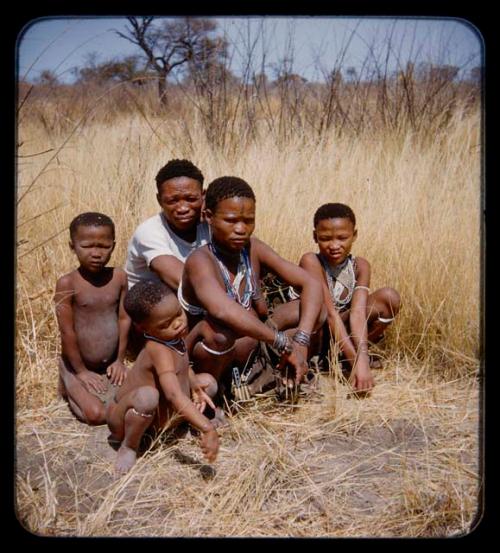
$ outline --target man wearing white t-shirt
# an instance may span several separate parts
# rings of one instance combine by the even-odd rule
[[[157,173],[156,180],[158,192],[157,199],[162,211],[140,224],[129,242],[125,267],[129,288],[141,280],[162,280],[176,292],[180,282],[184,263],[187,257],[193,250],[209,241],[209,231],[206,222],[200,222],[201,210],[204,196],[203,187],[204,176],[198,168],[188,160],[172,159]]]

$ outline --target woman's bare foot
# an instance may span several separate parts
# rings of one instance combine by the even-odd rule
[[[119,449],[117,453],[117,457],[115,463],[115,472],[119,474],[124,474],[130,470],[136,462],[137,456],[136,451],[122,444]]]

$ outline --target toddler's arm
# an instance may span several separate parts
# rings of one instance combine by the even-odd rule
[[[202,433],[202,448],[205,455],[209,461],[215,460],[219,446],[219,440],[217,432],[211,422],[199,411],[191,400],[183,391],[176,373],[173,354],[162,345],[154,342],[148,341],[146,345],[156,371],[158,375],[161,388],[167,400],[176,412]]]
[[[200,413],[203,413],[205,409],[207,404],[213,409],[216,409],[211,397],[209,396],[205,390],[209,385],[208,383],[203,386],[200,384],[194,372],[190,366],[189,371],[189,378],[192,397],[193,402],[196,407]]]

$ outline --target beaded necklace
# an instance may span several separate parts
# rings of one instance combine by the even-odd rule
[[[341,311],[347,308],[352,299],[353,294],[356,281],[355,272],[355,264],[353,255],[349,255],[342,264],[332,267],[328,262],[321,254],[317,254],[326,274],[329,291],[336,308]],[[343,299],[341,297],[345,290],[348,290],[346,295]]]
[[[247,248],[241,251],[236,273],[233,283],[231,280],[229,271],[221,259],[221,255],[213,242],[208,244],[210,250],[213,254],[221,272],[225,286],[227,294],[230,297],[246,309],[249,309],[251,302],[256,290],[253,276],[253,272]],[[241,282],[245,277],[245,288],[241,297],[239,291]]]
[[[164,345],[175,351],[181,355],[184,355],[186,351],[186,346],[184,340],[181,338],[170,340],[162,340],[146,333],[143,334],[145,338],[159,343]],[[179,348],[175,347],[179,345]]]

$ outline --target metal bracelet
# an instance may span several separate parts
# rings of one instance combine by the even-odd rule
[[[303,346],[309,346],[310,344],[311,334],[306,332],[302,330],[297,330],[295,334],[292,339],[297,343]]]
[[[275,338],[273,343],[273,347],[277,350],[280,355],[283,355],[284,353],[289,354],[292,352],[293,348],[290,340],[288,336],[282,331],[276,331]]]

